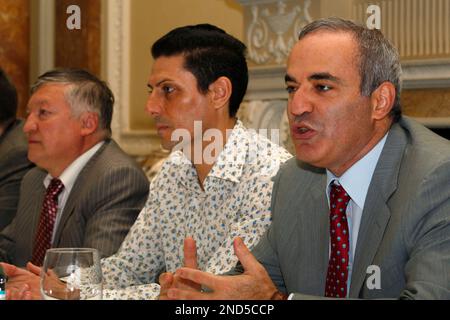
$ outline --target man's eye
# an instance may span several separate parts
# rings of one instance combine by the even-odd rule
[[[316,86],[319,91],[326,92],[332,89],[332,87],[327,85],[318,85]]]
[[[288,93],[289,94],[294,93],[297,89],[296,87],[292,86],[286,86],[286,90]]]
[[[173,92],[174,90],[174,88],[170,86],[163,86],[162,89],[164,93],[168,94]]]
[[[44,117],[49,115],[51,114],[50,111],[44,109],[40,109],[38,112],[38,114],[40,117]]]

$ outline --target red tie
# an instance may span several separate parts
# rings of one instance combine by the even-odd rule
[[[37,266],[41,266],[43,262],[46,250],[50,248],[54,225],[56,217],[58,204],[58,196],[64,187],[60,179],[54,178],[51,181],[47,189],[42,208],[38,228],[35,239],[32,258],[31,262]]]
[[[349,258],[349,234],[348,225],[346,217],[346,209],[350,198],[342,186],[331,183],[330,200],[330,236],[331,250],[326,281],[325,293],[325,297],[345,298],[347,294],[348,266]]]

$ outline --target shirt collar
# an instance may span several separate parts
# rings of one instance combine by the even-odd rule
[[[380,156],[387,138],[387,133],[377,144],[374,148],[361,159],[348,169],[342,176],[338,177],[328,170],[326,170],[327,174],[327,182],[326,193],[329,201],[330,183],[333,181],[337,181],[345,190],[352,200],[359,208],[363,209],[365,201],[371,180]]]
[[[228,138],[223,150],[219,155],[208,176],[230,181],[233,182],[238,183],[242,174],[242,171],[246,161],[247,155],[247,151],[249,147],[249,138],[246,139],[248,132],[240,120],[237,121],[231,132],[227,132]]]
[[[237,120],[233,129],[227,132],[228,138],[226,143],[223,149],[220,153],[207,177],[206,176],[205,182],[212,177],[237,183],[239,182],[246,159],[249,146],[249,139],[244,138],[249,134],[247,130],[240,120]],[[180,183],[187,186],[198,179],[195,169],[192,163],[182,151],[178,150],[171,153],[168,160],[172,165],[177,167],[177,174]]]
[[[69,193],[71,190],[79,174],[84,167],[87,163],[92,157],[100,148],[104,143],[104,141],[101,141],[80,156],[67,167],[58,178],[61,180],[64,186],[64,190]],[[50,182],[54,178],[48,173],[43,182],[46,190]]]

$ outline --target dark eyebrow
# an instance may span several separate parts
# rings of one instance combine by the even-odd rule
[[[321,73],[317,73],[313,74],[308,77],[308,80],[327,80],[338,83],[341,83],[341,80],[338,78],[334,76],[329,73],[325,72]]]
[[[285,76],[285,82],[297,82],[293,77],[287,74]]]
[[[164,83],[164,82],[171,81],[170,79],[163,79],[162,81],[161,79],[158,83],[157,82],[155,86],[157,87]],[[153,89],[153,86],[148,83],[147,82],[147,86],[149,89]]]

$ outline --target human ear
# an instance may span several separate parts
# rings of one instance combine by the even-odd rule
[[[390,82],[386,81],[381,84],[378,87],[371,95],[372,113],[374,119],[379,120],[383,119],[389,115],[393,107],[396,95],[396,91],[395,86]]]
[[[81,126],[81,134],[85,136],[91,134],[97,130],[99,121],[99,115],[93,112],[85,112],[80,116]]]
[[[228,77],[222,76],[213,82],[209,87],[209,91],[212,104],[215,109],[219,109],[229,105],[229,101],[231,96],[232,90],[232,83]]]

